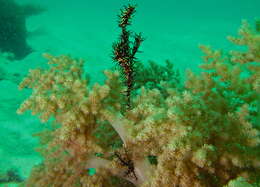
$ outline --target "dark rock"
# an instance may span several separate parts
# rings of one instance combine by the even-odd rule
[[[0,51],[13,53],[16,60],[22,59],[32,52],[32,51],[31,47],[27,44],[26,39],[27,38],[26,19],[28,16],[35,15],[42,12],[43,10],[42,8],[32,5],[24,5],[22,6],[15,3],[15,1],[11,0],[0,0]]]

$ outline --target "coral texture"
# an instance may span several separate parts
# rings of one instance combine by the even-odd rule
[[[95,84],[92,89],[87,86],[88,82],[82,77],[83,61],[66,56],[55,57],[47,54],[43,55],[49,60],[50,68],[46,70],[41,69],[31,70],[29,74],[20,85],[20,88],[33,88],[33,94],[23,103],[18,111],[19,113],[30,110],[45,122],[52,119],[54,127],[39,134],[43,145],[39,149],[45,158],[42,164],[34,168],[32,174],[24,184],[31,187],[53,186],[58,187],[67,187],[80,186],[84,187],[121,186],[125,179],[131,182],[134,186],[147,187],[199,187],[244,186],[259,186],[260,169],[259,104],[260,43],[259,39],[260,33],[251,29],[245,21],[240,31],[240,37],[229,37],[233,43],[248,46],[245,51],[232,51],[230,55],[203,45],[201,48],[204,53],[204,62],[201,66],[202,70],[201,75],[196,75],[189,70],[184,89],[179,90],[174,87],[166,87],[168,97],[166,97],[157,89],[149,89],[142,87],[141,92],[133,98],[130,110],[122,114],[124,95],[120,94],[126,89],[119,80],[120,72],[104,71],[107,78],[104,85]],[[106,139],[112,142],[102,142],[94,132],[101,126],[108,127],[99,129],[101,131],[113,132],[114,139]],[[90,168],[96,168],[96,173],[92,176],[88,172]],[[121,142],[122,146],[112,146],[114,140]],[[152,157],[156,160],[153,164],[148,160]],[[118,176],[114,181],[112,176]]]

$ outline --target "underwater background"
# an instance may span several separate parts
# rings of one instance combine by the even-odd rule
[[[145,64],[150,60],[163,65],[166,60],[170,60],[184,77],[185,69],[191,69],[196,72],[200,63],[202,54],[197,45],[201,44],[210,45],[217,49],[229,50],[235,47],[225,38],[229,35],[235,36],[243,18],[252,24],[260,15],[260,0],[190,0],[186,1],[174,0],[164,0],[160,1],[148,0],[127,1],[123,0],[101,0],[97,1],[83,0],[72,1],[66,0],[17,0],[17,4],[21,5],[32,4],[44,7],[44,11],[36,15],[26,18],[26,28],[28,32],[26,40],[32,51],[21,59],[10,58],[5,54],[0,55],[0,181],[0,186],[7,182],[3,178],[12,170],[14,177],[17,173],[17,181],[25,179],[30,173],[31,168],[36,164],[41,162],[41,156],[33,150],[38,144],[37,138],[31,137],[33,133],[39,132],[45,126],[35,116],[31,116],[29,111],[23,115],[17,115],[16,111],[21,103],[32,91],[28,90],[22,92],[18,90],[18,84],[31,68],[46,67],[46,60],[42,57],[42,53],[49,53],[53,55],[69,54],[74,57],[82,58],[86,61],[84,69],[91,75],[91,84],[97,82],[102,83],[104,79],[102,71],[115,65],[111,58],[112,50],[112,44],[118,37],[120,32],[117,23],[117,16],[121,8],[129,3],[137,4],[137,12],[133,19],[131,29],[137,32],[142,32],[145,39],[140,48],[142,52],[137,54],[138,59]],[[8,186],[17,186],[10,182]],[[0,0],[0,7],[2,2],[7,0]]]

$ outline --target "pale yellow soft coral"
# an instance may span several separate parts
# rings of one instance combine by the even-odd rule
[[[240,36],[239,38],[233,37],[228,37],[229,40],[238,45],[242,45],[247,47],[247,50],[243,52],[239,51],[231,51],[231,61],[235,63],[246,64],[251,73],[251,76],[247,79],[247,83],[248,85],[252,85],[254,90],[255,90],[258,95],[258,102],[256,105],[258,111],[258,115],[255,121],[258,125],[259,127],[260,121],[260,64],[260,35],[259,24],[259,20],[257,20],[256,23],[256,28],[255,30],[249,26],[248,22],[247,21],[243,21],[243,23],[242,27],[239,31]],[[255,63],[250,63],[250,62],[254,62]]]
[[[255,62],[260,62],[260,33],[257,29],[255,30],[249,26],[248,22],[244,20],[242,24],[242,26],[239,31],[239,35],[242,36],[238,38],[230,36],[227,38],[235,44],[238,45],[246,46],[247,47],[247,51],[243,52],[233,51],[231,52],[232,58],[231,60],[234,62],[242,63]]]
[[[56,123],[59,127],[50,132],[52,138],[48,142],[44,153],[45,157],[44,167],[39,171],[32,174],[27,183],[30,186],[42,186],[47,185],[42,181],[48,181],[50,185],[54,185],[64,184],[64,186],[72,186],[80,179],[84,180],[87,174],[88,165],[91,165],[91,157],[98,152],[103,152],[103,149],[96,144],[94,136],[92,134],[93,130],[97,127],[98,123],[97,119],[102,121],[102,110],[105,108],[110,108],[110,110],[120,110],[120,103],[115,103],[112,99],[119,101],[123,100],[121,95],[115,95],[116,92],[120,92],[124,89],[118,79],[119,75],[117,72],[106,72],[108,78],[105,85],[101,85],[95,84],[91,90],[87,87],[88,82],[83,77],[83,61],[79,59],[75,59],[65,55],[55,57],[45,53],[44,56],[48,61],[49,69],[41,69],[31,70],[29,75],[23,81],[20,85],[21,90],[26,87],[34,89],[31,95],[21,106],[17,112],[22,113],[26,110],[31,110],[33,114],[37,114],[44,123],[53,117]],[[106,181],[101,171],[99,181]],[[96,180],[94,177],[92,182]],[[87,183],[91,184],[91,180]]]
[[[48,70],[39,69],[31,70],[29,75],[23,80],[19,86],[20,90],[26,87],[33,88],[33,92],[30,98],[25,101],[19,109],[17,113],[21,113],[28,109],[32,110],[32,114],[40,113],[40,117],[44,123],[46,121],[52,116],[50,115],[59,116],[65,113],[70,110],[72,103],[75,107],[75,102],[80,98],[84,97],[85,87],[86,82],[83,80],[79,81],[81,75],[82,61],[72,59],[66,56],[62,56],[58,58],[47,54],[43,56],[49,60],[48,63],[53,65],[51,69],[47,71]],[[73,66],[78,66],[77,71]],[[75,70],[71,71],[72,67]]]
[[[130,134],[130,142],[133,143],[134,152],[138,155],[142,154],[143,156],[148,154],[156,154],[160,152],[162,147],[167,143],[164,141],[168,139],[166,133],[167,129],[170,130],[166,120],[166,113],[167,111],[165,107],[164,108],[165,103],[162,98],[160,91],[155,89],[153,90],[147,90],[144,88],[142,88],[141,94],[132,101],[135,106],[130,112],[126,113],[127,118],[132,121],[132,127],[128,131]],[[143,144],[147,145],[143,148],[141,147],[142,143]],[[156,138],[160,136],[160,139]],[[135,145],[139,143],[139,146]]]
[[[214,183],[217,186],[221,186],[242,173],[249,178],[254,175],[254,171],[259,172],[260,155],[259,148],[260,143],[259,132],[255,127],[257,125],[255,108],[259,97],[256,88],[257,75],[259,75],[259,70],[256,66],[249,64],[243,66],[239,63],[233,62],[233,56],[223,54],[221,51],[213,50],[209,47],[201,46],[201,48],[205,54],[204,59],[204,63],[200,66],[205,70],[198,76],[188,71],[188,79],[186,82],[186,91],[181,93],[173,92],[165,100],[159,100],[157,96],[152,96],[152,93],[156,93],[156,90],[150,91],[144,90],[141,95],[135,99],[142,98],[142,102],[136,105],[133,110],[129,112],[128,119],[134,120],[134,125],[130,133],[133,138],[129,142],[130,146],[135,149],[134,153],[140,157],[144,156],[143,151],[147,154],[156,155],[158,160],[157,169],[151,173],[153,176],[150,181],[145,183],[144,186],[179,186],[183,187],[196,186],[210,186]],[[248,77],[242,77],[245,69],[250,72]],[[259,45],[258,39],[249,45]],[[255,62],[259,61],[255,56]],[[142,144],[146,144],[144,149]]]
[[[62,56],[56,57],[46,54],[43,56],[49,60],[50,68],[49,70],[45,70],[41,69],[31,70],[29,76],[23,80],[23,81],[20,85],[21,90],[23,87],[33,88],[33,93],[21,106],[18,111],[18,114],[30,109],[33,114],[39,114],[43,122],[45,122],[50,119],[51,116],[55,117],[57,123],[62,124],[60,137],[65,140],[69,138],[73,131],[86,128],[91,129],[94,122],[93,115],[99,115],[100,111],[104,108],[103,105],[108,105],[110,104],[118,109],[121,107],[118,103],[110,103],[104,99],[109,94],[114,95],[114,91],[121,91],[122,89],[119,84],[118,77],[120,75],[111,73],[106,85],[101,86],[97,84],[94,85],[92,90],[87,89],[87,80],[83,79],[82,74],[83,64],[82,60],[73,59],[68,56]],[[120,100],[119,96],[114,98]],[[118,83],[115,82],[116,79]]]
[[[259,171],[259,151],[257,151],[259,147],[259,142],[258,131],[245,119],[248,114],[247,106],[243,106],[240,111],[221,116],[215,111],[209,108],[200,97],[190,98],[191,93],[184,93],[170,99],[168,107],[173,109],[176,114],[174,118],[165,118],[163,122],[157,124],[157,128],[164,132],[162,133],[148,134],[144,128],[138,133],[144,133],[147,137],[136,141],[135,149],[140,150],[142,144],[148,145],[145,149],[148,153],[152,154],[153,147],[149,149],[149,144],[156,146],[162,141],[166,144],[156,150],[162,150],[155,153],[158,157],[158,164],[150,181],[145,183],[144,186],[180,186],[184,187],[195,186],[211,186],[212,183],[218,183],[217,187],[225,184],[228,180],[232,179],[233,175],[239,175],[242,170],[249,175],[253,173],[248,168],[253,168]],[[226,159],[226,162],[220,161],[219,158]],[[150,141],[148,144],[146,138]],[[231,174],[229,170],[233,171]]]
[[[230,52],[231,56],[231,61],[235,63],[246,64],[249,70],[254,73],[248,80],[249,83],[253,84],[255,90],[260,94],[260,64],[259,66],[260,60],[260,35],[259,24],[259,20],[256,21],[255,25],[255,29],[251,27],[250,26],[248,22],[244,20],[242,23],[242,26],[239,32],[240,37],[235,37],[229,36],[228,39],[232,42],[237,45],[246,46],[246,50],[244,51],[232,51]],[[250,64],[250,62],[254,62],[256,64]]]
[[[243,33],[244,40],[234,42],[249,45],[248,52],[233,52],[229,55],[205,46],[200,46],[204,53],[204,63],[200,66],[203,70],[199,76],[189,71],[184,90],[165,89],[168,93],[166,98],[159,90],[142,88],[140,93],[133,97],[131,110],[124,111],[124,94],[125,88],[120,81],[118,72],[104,71],[107,78],[104,85],[95,84],[92,89],[88,88],[87,81],[82,76],[82,70],[83,62],[66,56],[54,57],[50,55],[45,55],[51,65],[49,70],[38,69],[32,70],[30,74],[21,84],[21,88],[28,87],[33,89],[32,95],[24,103],[18,111],[32,110],[33,114],[38,114],[44,122],[53,116],[60,127],[52,132],[53,140],[48,144],[49,158],[44,162],[44,166],[29,179],[30,184],[36,183],[43,187],[44,181],[48,181],[50,185],[57,184],[71,185],[78,181],[82,181],[82,186],[103,186],[110,186],[107,177],[115,175],[130,181],[136,186],[145,187],[170,187],[174,186],[183,187],[221,187],[225,185],[232,186],[236,182],[230,181],[242,176],[246,181],[236,180],[241,183],[254,183],[260,175],[260,147],[259,128],[257,128],[257,105],[259,97],[259,67],[253,64],[259,62],[258,54],[253,46],[258,46],[259,42],[256,36],[244,29],[249,35]],[[133,165],[132,170],[138,179],[123,174],[132,167],[127,166],[111,158],[97,158],[93,153],[102,153],[109,155],[113,150],[97,145],[92,132],[102,123],[110,125],[117,132],[123,143],[123,148],[116,151],[128,150],[130,159]],[[97,176],[92,177],[86,176],[85,169],[94,166],[98,171]],[[153,165],[148,162],[148,156],[156,157],[157,163]],[[245,77],[241,76],[245,72],[249,74]],[[237,58],[241,58],[240,62]]]
[[[201,48],[205,54],[204,59],[204,63],[200,67],[205,70],[200,75],[196,75],[190,71],[187,72],[188,77],[188,81],[186,81],[186,87],[191,89],[193,93],[200,93],[207,103],[209,105],[224,114],[229,111],[233,110],[242,104],[247,103],[249,104],[251,109],[257,108],[256,103],[259,98],[259,85],[258,87],[260,72],[259,65],[253,63],[249,63],[246,65],[242,65],[231,61],[232,56],[224,55],[220,51],[214,50],[207,46],[201,46]]]
[[[215,159],[216,161],[216,149],[213,145],[209,145],[205,144],[193,154],[192,161],[193,162],[197,165],[202,168],[205,167],[212,167],[212,164]]]

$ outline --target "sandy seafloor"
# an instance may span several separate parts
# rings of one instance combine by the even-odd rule
[[[40,15],[32,17],[27,20],[27,27],[30,32],[28,42],[35,51],[22,60],[9,62],[0,60],[0,66],[6,73],[5,80],[0,81],[0,169],[17,168],[24,178],[28,176],[31,168],[41,160],[38,154],[33,151],[38,141],[30,136],[45,126],[36,117],[32,117],[29,112],[20,116],[16,115],[16,110],[21,102],[29,95],[30,90],[20,91],[16,88],[20,79],[11,75],[17,73],[21,76],[27,75],[29,68],[44,67],[46,61],[41,54],[46,52],[54,55],[67,54],[85,59],[85,70],[91,74],[92,83],[97,81],[101,83],[105,79],[101,71],[114,65],[110,57],[112,49],[111,45],[117,39],[120,32],[117,26],[117,15],[121,7],[129,2],[124,0],[97,0],[93,1],[85,0],[70,1],[66,0],[20,0],[19,3],[37,3],[46,7],[47,11]],[[151,0],[137,0],[138,7],[131,29],[137,32],[142,32],[146,39],[141,48],[143,52],[136,57],[145,63],[149,60],[164,64],[165,59],[170,59],[183,74],[188,67],[197,72],[197,66],[202,62],[201,53],[197,45],[202,44],[210,45],[217,49],[231,50],[234,45],[227,41],[226,35],[236,35],[242,19],[246,19],[252,24],[255,18],[260,17],[259,9],[260,5],[260,0],[218,0],[202,1],[189,0],[185,1],[177,0],[163,0],[159,1]]]

